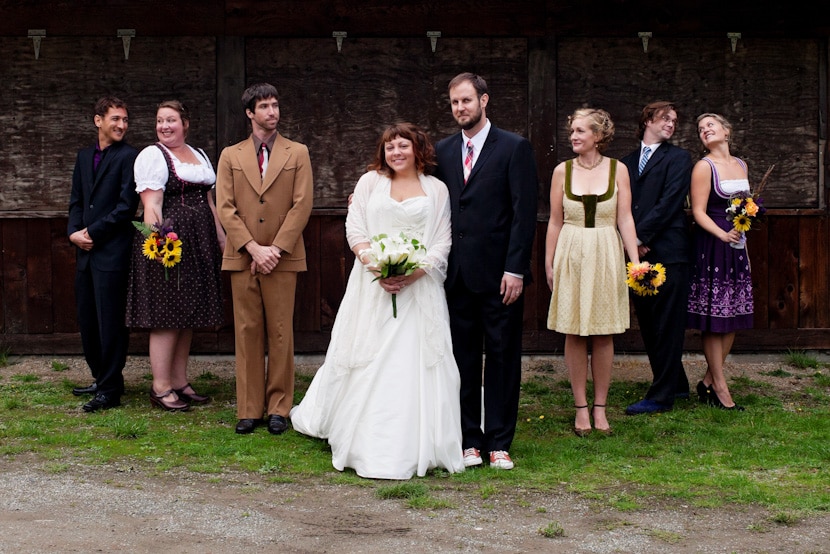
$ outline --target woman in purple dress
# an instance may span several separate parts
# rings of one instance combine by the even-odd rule
[[[696,388],[701,401],[723,409],[744,410],[731,397],[723,371],[724,362],[732,347],[736,330],[753,328],[753,301],[750,264],[745,244],[745,235],[733,227],[726,210],[733,195],[749,192],[748,170],[744,161],[731,155],[729,145],[733,127],[722,115],[705,112],[697,118],[698,134],[707,155],[693,167],[690,196],[694,222],[693,247],[695,262],[692,274],[688,308],[688,327],[702,331],[702,346],[708,369]]]

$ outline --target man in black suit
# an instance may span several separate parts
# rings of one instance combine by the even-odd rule
[[[530,258],[535,234],[538,184],[534,155],[530,144],[524,137],[494,127],[485,115],[489,96],[485,80],[473,73],[462,73],[451,80],[448,87],[452,113],[462,131],[440,141],[436,146],[438,165],[436,176],[446,183],[450,193],[453,240],[445,285],[447,293],[454,353],[461,376],[460,394],[464,460],[466,467],[482,464],[481,452],[489,453],[491,468],[512,469],[513,464],[508,452],[515,433],[521,376],[523,288],[530,280]],[[484,395],[484,421],[482,427],[482,351],[485,356],[483,373]]]
[[[98,130],[96,143],[79,151],[73,175],[68,218],[68,239],[77,247],[75,287],[78,323],[85,357],[95,381],[91,386],[72,389],[75,395],[94,394],[93,398],[83,406],[84,411],[91,412],[118,406],[124,390],[123,369],[126,362],[129,334],[125,321],[127,290],[132,242],[135,230],[132,224],[139,202],[134,183],[133,166],[138,151],[123,141],[128,125],[127,105],[116,97],[103,97],[96,102],[93,120]]]
[[[688,152],[668,142],[677,127],[677,112],[674,103],[663,101],[649,103],[642,111],[638,134],[642,145],[622,159],[630,173],[632,194],[632,211],[636,227],[640,260],[652,263],[662,263],[666,269],[666,280],[655,296],[632,296],[642,336],[653,374],[653,381],[644,399],[627,407],[625,412],[630,415],[671,411],[676,398],[689,398],[689,384],[682,362],[687,312],[690,247],[687,219],[684,208],[690,185],[692,162]]]

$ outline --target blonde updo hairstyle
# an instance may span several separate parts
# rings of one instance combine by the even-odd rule
[[[577,119],[585,119],[589,121],[589,128],[597,139],[596,146],[597,150],[601,153],[607,148],[613,138],[615,131],[615,127],[609,113],[603,109],[585,108],[581,108],[576,110],[568,117],[566,129],[570,137],[572,123]]]

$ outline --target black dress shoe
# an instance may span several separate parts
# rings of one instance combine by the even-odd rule
[[[248,434],[253,432],[255,428],[261,424],[261,419],[240,419],[237,424],[234,431],[238,434]]]
[[[93,395],[97,393],[97,383],[93,382],[92,384],[86,387],[77,387],[72,389],[72,394],[76,396],[82,396],[86,395],[91,394]]]
[[[278,415],[268,415],[268,431],[272,434],[278,435],[286,431],[288,427],[288,423],[285,417]]]
[[[121,405],[119,397],[104,393],[97,393],[92,400],[83,405],[83,410],[87,412],[93,412],[113,408]]]

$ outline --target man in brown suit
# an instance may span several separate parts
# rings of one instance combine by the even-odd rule
[[[306,145],[288,140],[277,132],[280,113],[277,90],[270,83],[252,85],[242,95],[243,106],[252,126],[252,134],[246,140],[223,149],[217,167],[217,206],[219,218],[228,235],[221,269],[230,271],[234,314],[236,361],[237,412],[236,434],[248,434],[265,420],[271,433],[280,434],[288,428],[287,417],[293,402],[294,372],[293,318],[297,273],[306,270],[306,257],[302,234],[311,213],[313,196],[312,170]],[[266,339],[268,364],[266,368]]]

